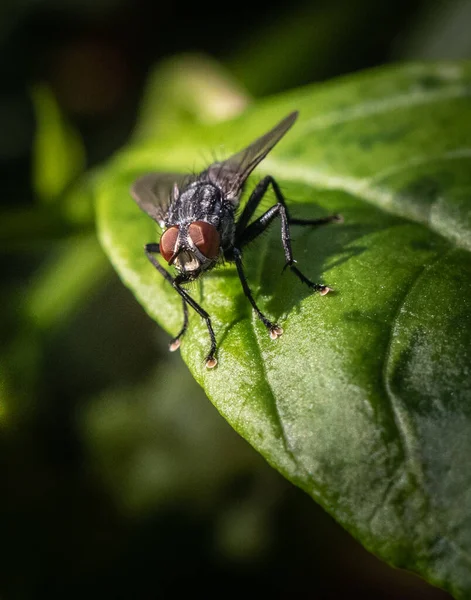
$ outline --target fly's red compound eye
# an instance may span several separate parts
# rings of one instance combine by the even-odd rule
[[[205,257],[213,259],[218,257],[220,245],[220,236],[215,226],[212,225],[204,221],[197,221],[189,225],[189,235],[194,244]]]
[[[160,252],[164,259],[169,262],[174,253],[175,246],[177,241],[179,231],[177,226],[172,226],[163,233],[161,237],[159,246]]]

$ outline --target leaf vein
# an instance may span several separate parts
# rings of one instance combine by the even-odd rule
[[[335,110],[320,116],[315,117],[303,123],[303,127],[297,136],[302,137],[308,133],[325,129],[337,125],[399,109],[404,108],[416,107],[452,99],[464,97],[471,95],[471,90],[469,86],[465,85],[452,85],[443,89],[431,91],[422,91],[418,90],[401,94],[395,96],[369,102],[364,102],[347,108],[343,107],[339,110]]]
[[[271,399],[275,421],[279,429],[284,449],[293,461],[299,470],[299,463],[294,451],[290,446],[283,424],[279,410],[275,393],[270,383],[265,363],[257,335],[255,329],[256,322],[259,318],[253,313],[252,321],[254,325],[252,330],[255,343],[254,345],[259,356],[259,361],[256,361],[260,364],[264,379],[266,383]]]

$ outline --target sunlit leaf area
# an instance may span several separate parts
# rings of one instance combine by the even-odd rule
[[[248,596],[436,600],[471,598],[471,39],[471,4],[465,0],[332,1],[226,5],[220,10],[146,0],[6,1],[1,8],[0,170],[3,195],[0,206],[1,315],[0,320],[0,526],[1,533],[0,592],[1,600],[49,598],[164,598],[186,594],[219,597],[228,594]],[[258,182],[269,174],[277,180],[293,219],[342,218],[323,226],[290,226],[295,266],[311,280],[332,289],[327,295],[312,292],[285,264],[280,218],[243,249],[243,269],[257,306],[284,333],[273,340],[247,299],[235,263],[226,261],[184,288],[210,316],[217,346],[215,368],[204,366],[211,342],[205,322],[190,306],[188,329],[173,353],[168,348],[184,322],[181,297],[145,257],[144,245],[159,242],[164,229],[134,202],[129,188],[149,171],[193,175],[241,150],[294,111],[300,111],[295,123],[247,179],[236,220]],[[252,221],[276,204],[276,194],[269,188]],[[173,276],[179,272],[161,257],[156,262]]]

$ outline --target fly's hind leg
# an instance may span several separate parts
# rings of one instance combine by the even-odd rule
[[[281,237],[286,261],[284,269],[288,267],[305,284],[322,295],[326,294],[332,289],[327,286],[313,282],[305,276],[295,264],[291,245],[290,224],[297,225],[310,225],[315,226],[327,224],[333,222],[340,222],[342,219],[340,215],[336,215],[314,220],[303,220],[290,218],[284,197],[276,181],[270,175],[261,180],[252,193],[243,212],[236,226],[235,243],[237,247],[241,248],[259,236],[270,224],[276,217],[280,217],[281,223]],[[267,210],[264,214],[249,225],[249,221],[267,190],[269,185],[273,187],[277,200],[277,204]]]
[[[304,283],[322,295],[326,294],[332,289],[327,286],[312,282],[296,267],[291,246],[290,225],[303,225],[318,226],[343,220],[339,214],[313,220],[290,219],[285,200],[277,183],[270,175],[261,180],[252,193],[236,225],[234,248],[228,255],[228,259],[235,261],[239,277],[245,294],[257,315],[267,328],[273,340],[283,334],[283,329],[278,325],[270,321],[259,309],[253,297],[244,272],[242,262],[242,248],[262,234],[276,217],[280,217],[281,223],[281,236],[286,262],[284,268],[289,267],[294,274]],[[270,208],[259,218],[249,224],[251,219],[267,190],[270,184],[273,188],[277,199],[277,204]]]

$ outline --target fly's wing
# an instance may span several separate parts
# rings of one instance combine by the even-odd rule
[[[259,138],[247,147],[224,161],[213,164],[202,174],[222,189],[228,199],[236,199],[242,187],[249,175],[293,125],[298,115],[297,111],[291,113],[270,131]]]
[[[159,223],[163,222],[167,213],[172,196],[172,191],[175,183],[180,190],[190,183],[191,176],[173,173],[151,173],[140,177],[135,181],[131,187],[130,192],[132,196],[141,209],[149,215],[153,219]]]

